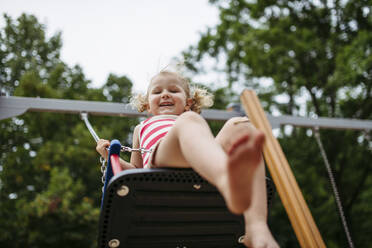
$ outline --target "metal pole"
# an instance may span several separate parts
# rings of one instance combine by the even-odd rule
[[[94,130],[90,123],[88,119],[88,114],[85,112],[81,112],[83,113],[80,113],[81,118],[84,122],[89,131],[97,143],[99,139],[100,139]]]
[[[92,101],[58,99],[38,98],[28,97],[0,96],[0,120],[17,116],[22,114],[28,111],[41,112],[68,113],[77,114],[84,113],[88,113],[91,115],[114,116],[139,117],[146,117],[147,113],[140,113],[132,109],[128,104]],[[299,127],[311,128],[316,127],[320,128],[341,129],[364,130],[372,130],[372,120],[363,120],[339,118],[330,118],[320,117],[316,119],[303,117],[289,116],[285,115],[279,116],[266,115],[273,129],[285,125],[291,125]],[[207,109],[202,111],[201,115],[208,120],[218,120],[225,121],[233,117],[245,115],[243,112],[237,111],[228,111],[211,109]]]

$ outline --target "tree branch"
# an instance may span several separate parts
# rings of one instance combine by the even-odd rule
[[[364,171],[363,170],[361,181],[360,179],[359,183],[355,189],[353,193],[350,201],[346,204],[345,205],[345,212],[350,213],[350,212],[352,208],[354,203],[358,197],[360,192],[364,186],[367,179],[369,175],[370,170],[371,172],[371,167],[369,166],[367,166]]]
[[[307,86],[305,86],[307,90],[308,90],[310,95],[312,99],[313,104],[315,108],[315,111],[318,116],[321,116],[321,112],[320,109],[319,104],[315,95],[311,90],[309,87],[310,86],[305,85]]]

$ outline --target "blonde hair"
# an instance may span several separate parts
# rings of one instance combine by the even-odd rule
[[[191,98],[193,102],[191,106],[190,105],[190,110],[200,114],[202,108],[207,108],[213,106],[213,95],[203,88],[198,86],[190,86],[189,80],[185,78],[178,73],[165,70],[163,70],[153,77],[150,82],[152,82],[155,77],[163,75],[168,75],[175,76],[184,90],[186,94],[186,98]],[[135,95],[131,98],[130,103],[133,106],[140,112],[146,111],[148,104],[148,97],[149,93],[148,89],[146,95],[140,94]]]

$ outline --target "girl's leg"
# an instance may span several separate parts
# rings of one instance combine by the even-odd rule
[[[157,150],[154,163],[156,165],[175,167],[191,167],[219,189],[226,201],[227,205],[232,212],[237,213],[241,213],[249,207],[251,198],[251,189],[253,176],[258,164],[262,161],[261,152],[263,140],[263,135],[259,133],[237,135],[238,140],[233,143],[228,154],[218,141],[218,136],[215,140],[206,121],[199,115],[193,112],[189,111],[178,117],[174,126],[160,144]]]
[[[215,140],[206,121],[199,115],[190,111],[184,113],[178,117],[175,124],[159,145],[153,162],[155,166],[187,168],[191,167],[203,176],[210,182],[216,186],[216,178],[220,177],[225,171],[223,168],[226,165],[227,157],[225,153],[221,147]]]
[[[244,213],[246,233],[245,244],[249,247],[271,247],[275,248],[279,247],[273,237],[267,225],[267,204],[266,191],[265,168],[263,160],[261,159],[255,172],[253,177],[251,178],[252,182],[251,205],[246,209]],[[216,137],[217,142],[222,146],[225,151],[231,150],[235,145],[240,136],[250,135],[258,131],[249,123],[248,118],[242,117],[229,119]]]
[[[254,176],[250,177],[252,182],[251,204],[250,205],[246,212],[254,212],[252,216],[266,222],[267,214],[267,206],[265,172],[265,168],[264,163],[262,157],[261,148],[253,150],[257,154],[252,154],[253,160],[257,163],[256,168],[254,172]],[[250,124],[248,118],[244,117],[236,117],[227,121],[216,137],[216,141],[219,143],[226,153],[230,151],[235,149],[239,149],[239,141],[240,137],[245,137],[253,135],[258,135],[255,133],[259,132],[254,126]],[[245,165],[249,167],[249,164]]]

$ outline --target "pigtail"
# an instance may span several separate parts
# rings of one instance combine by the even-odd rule
[[[205,89],[200,87],[195,86],[191,88],[190,97],[192,98],[193,102],[190,109],[195,112],[200,113],[202,108],[207,108],[212,106],[213,104],[213,95],[210,93]]]
[[[142,112],[146,111],[148,103],[147,101],[147,97],[145,95],[141,94],[137,94],[132,97],[131,97],[130,101],[130,105],[136,109],[137,109],[138,112]]]

